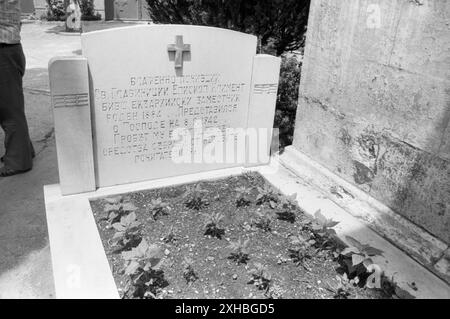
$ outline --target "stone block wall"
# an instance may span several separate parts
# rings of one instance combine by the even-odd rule
[[[312,0],[311,5],[293,146],[348,181],[353,183],[403,216],[450,244],[450,0]]]

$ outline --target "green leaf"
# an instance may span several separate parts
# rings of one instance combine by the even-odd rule
[[[131,260],[127,266],[125,270],[125,274],[127,275],[131,275],[135,274],[139,267],[140,266],[138,262],[133,260]]]
[[[137,207],[133,204],[129,202],[128,203],[124,203],[122,206],[122,210],[126,212],[129,212],[137,210]]]
[[[330,219],[328,219],[324,226],[324,227],[328,228],[332,228],[336,226],[336,225],[340,223],[338,221],[334,221]]]
[[[123,217],[121,219],[121,224],[125,226],[131,226],[132,223],[135,222],[136,218],[136,215],[134,211]]]
[[[120,205],[114,204],[106,204],[104,207],[104,212],[108,213],[114,211],[118,211],[120,209]]]
[[[125,227],[120,223],[115,223],[111,226],[119,232],[123,232],[125,229]]]
[[[120,238],[124,236],[124,232],[118,231],[120,232],[116,232],[113,237],[113,240],[116,239]]]
[[[369,245],[363,245],[363,249],[361,251],[365,253],[366,255],[371,256],[382,256],[383,252],[382,250],[372,247]]]
[[[294,245],[301,245],[306,242],[306,240],[303,236],[299,234],[300,235],[295,236],[291,236],[290,238],[291,240],[291,244]]]
[[[314,215],[316,219],[320,224],[321,225],[323,226],[327,221],[326,217],[322,214],[320,209],[316,211]]]
[[[364,247],[359,241],[354,238],[350,236],[345,236],[346,241],[348,242],[350,246],[352,246],[356,248],[360,251],[362,252],[364,248]]]
[[[292,195],[287,196],[287,199],[290,201],[295,203],[295,202],[297,198],[297,193],[293,193]]]
[[[341,255],[348,256],[346,255],[353,254],[359,254],[360,252],[357,248],[353,247],[348,247],[344,249],[341,253]]]
[[[363,264],[367,269],[371,264],[372,266],[373,262],[371,258],[365,258],[363,262]]]
[[[322,227],[329,228],[331,228],[340,223],[336,221],[334,221],[331,219],[326,218],[321,212],[320,208],[314,215],[316,219]]]
[[[395,289],[395,294],[396,294],[398,298],[403,299],[416,299],[416,297],[411,294],[407,291],[403,289],[398,286],[396,286]]]
[[[120,203],[120,202],[122,198],[122,196],[118,195],[119,196],[107,197],[103,199],[109,204],[116,204]]]
[[[355,266],[362,263],[364,260],[365,258],[366,257],[358,254],[353,254],[352,257],[352,265]]]
[[[327,231],[329,235],[333,235],[336,236],[337,234],[335,230],[333,229],[327,229]]]

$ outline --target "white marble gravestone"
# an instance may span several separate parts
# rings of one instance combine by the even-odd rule
[[[93,161],[95,165],[95,181],[97,187],[102,187],[238,166],[260,165],[268,163],[269,147],[253,147],[270,143],[273,124],[279,73],[280,59],[272,56],[256,54],[257,38],[251,35],[217,28],[181,25],[145,25],[82,34],[82,50],[88,64],[88,85],[85,76],[80,76],[79,80],[89,86],[92,123],[84,123],[92,127],[93,139]],[[260,133],[255,140],[245,136],[243,153],[239,130],[246,130],[250,127],[257,130],[266,129],[266,134]],[[55,123],[67,121],[64,114],[55,114]],[[74,173],[61,171],[64,166],[60,159],[61,184],[65,181],[62,175]],[[61,137],[57,140],[57,148],[67,147]],[[226,147],[230,141],[236,142],[232,152]],[[87,130],[78,132],[81,137],[91,133]],[[52,73],[61,71],[50,68],[50,76],[57,76]],[[192,155],[186,157],[187,146]],[[78,192],[69,187],[70,191],[65,194]],[[234,134],[226,129],[237,129]],[[72,83],[61,84],[70,88]],[[86,189],[79,186],[79,193]],[[184,135],[180,135],[180,129],[184,131]],[[177,154],[185,156],[175,158]]]

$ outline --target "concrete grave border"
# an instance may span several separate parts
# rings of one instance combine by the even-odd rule
[[[59,185],[44,186],[44,192],[56,294],[56,298],[119,298],[119,296],[89,203],[89,199],[149,189],[178,185],[204,180],[210,180],[239,175],[247,171],[259,172],[264,178],[286,195],[297,193],[298,204],[307,214],[313,215],[319,208],[326,217],[340,222],[335,228],[340,239],[349,234],[363,243],[367,243],[384,251],[384,256],[375,256],[374,261],[381,266],[388,277],[392,277],[399,286],[418,298],[450,298],[450,290],[448,285],[387,240],[383,238],[357,218],[353,216],[312,185],[310,181],[300,178],[289,169],[281,165],[279,159],[273,158],[270,165],[248,168],[240,167],[213,171],[98,189],[93,192],[62,197]],[[416,291],[410,286],[413,281],[419,289]]]

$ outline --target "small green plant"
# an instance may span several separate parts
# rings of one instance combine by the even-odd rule
[[[234,261],[238,264],[247,264],[249,257],[248,247],[249,245],[249,239],[245,240],[239,239],[238,241],[230,243],[229,247],[231,250],[230,256],[227,258]]]
[[[277,211],[276,210],[277,218],[280,220],[286,221],[292,223],[294,223],[296,219],[296,215],[295,212],[297,208],[296,203],[296,199],[297,195],[295,192],[293,195],[287,196],[283,196],[278,204]]]
[[[313,230],[317,233],[322,236],[324,236],[327,234],[332,235],[336,235],[336,231],[332,228],[335,227],[339,222],[327,218],[322,214],[320,209],[316,211],[314,216],[317,223],[317,224],[313,225]]]
[[[148,205],[146,210],[151,216],[154,220],[157,220],[159,216],[167,215],[170,208],[168,203],[163,202],[160,198],[155,199],[157,200],[152,199],[150,204]]]
[[[193,267],[194,262],[191,258],[187,257],[185,257],[183,263],[182,262],[183,272],[183,278],[186,280],[187,284],[190,284],[194,282],[199,279],[199,278],[194,269],[194,265]]]
[[[283,294],[284,296],[285,291],[282,287],[276,284],[273,284],[265,293],[266,298],[271,299],[283,299]]]
[[[173,226],[171,226],[169,230],[165,236],[163,237],[163,241],[166,243],[174,243],[177,239],[176,234],[175,234]]]
[[[268,203],[271,208],[276,208],[276,204],[278,201],[278,196],[276,192],[270,186],[266,185],[263,186],[265,187],[257,187],[258,193],[256,200],[256,205],[261,205],[265,203]]]
[[[106,220],[112,225],[120,221],[122,217],[127,215],[132,212],[136,212],[137,208],[133,203],[131,203],[127,197],[116,196],[114,197],[110,197],[104,199],[106,203],[104,207],[104,215],[101,219]]]
[[[255,173],[251,171],[246,171],[242,173],[242,178],[243,176],[246,180],[250,181],[254,181],[255,177]]]
[[[130,251],[122,252],[122,256],[125,261],[125,275],[133,275],[137,273],[142,270],[147,271],[151,269],[157,269],[162,261],[163,255],[162,250],[156,245],[149,245],[145,239],[142,239],[141,243]]]
[[[112,224],[112,226],[116,231],[113,238],[120,247],[119,251],[128,250],[139,245],[142,239],[140,235],[140,229],[142,224],[138,221],[135,212],[132,212],[127,215],[122,217],[121,218],[120,222]]]
[[[213,213],[211,214],[204,214],[206,218],[205,225],[205,230],[204,235],[207,236],[215,237],[221,240],[225,233],[225,229],[219,228],[219,223],[223,220],[224,216],[223,214],[219,213]]]
[[[268,211],[262,210],[264,211],[256,211],[255,213],[256,217],[252,220],[252,226],[253,226],[262,230],[266,232],[270,232],[271,230],[271,224],[272,220],[270,212]]]
[[[348,299],[348,298],[351,294],[352,289],[359,283],[359,280],[357,276],[355,279],[349,280],[346,273],[345,275],[345,273],[341,276],[337,275],[336,278],[338,282],[337,286],[335,287],[332,286],[328,283],[329,288],[325,288],[334,294],[333,298],[336,299]]]
[[[311,259],[315,255],[316,255],[318,250],[313,248],[317,241],[310,239],[306,238],[299,234],[298,235],[290,237],[290,242],[293,248],[288,249],[289,256],[294,263],[298,266],[302,266],[305,270],[310,271],[310,270],[305,263],[307,259]]]
[[[131,287],[127,290],[127,294],[131,289],[132,296],[140,298],[152,298],[156,299],[161,290],[169,284],[164,277],[164,273],[160,268],[163,258],[163,254],[160,248],[156,245],[149,245],[144,238],[137,247],[133,248],[129,251],[122,252],[122,256],[125,262],[124,274],[130,276]]]
[[[237,193],[236,200],[236,206],[239,207],[245,207],[250,205],[251,203],[252,202],[250,197],[249,194],[251,190],[245,187],[240,187],[236,189]]]
[[[185,200],[185,204],[187,208],[196,210],[198,211],[210,204],[209,203],[204,197],[205,190],[202,190],[200,184],[195,185],[197,186],[192,186],[188,187],[183,197]]]
[[[336,249],[337,242],[337,238],[336,231],[333,229],[339,222],[333,220],[325,217],[321,212],[320,208],[314,215],[315,219],[311,224],[311,228],[315,236],[317,242],[316,246],[320,246],[322,248],[327,248]]]
[[[254,263],[254,268],[250,270],[251,279],[248,283],[248,284],[252,284],[256,286],[259,290],[264,290],[267,292],[270,286],[272,279],[272,274],[268,271],[266,267],[260,263]]]

